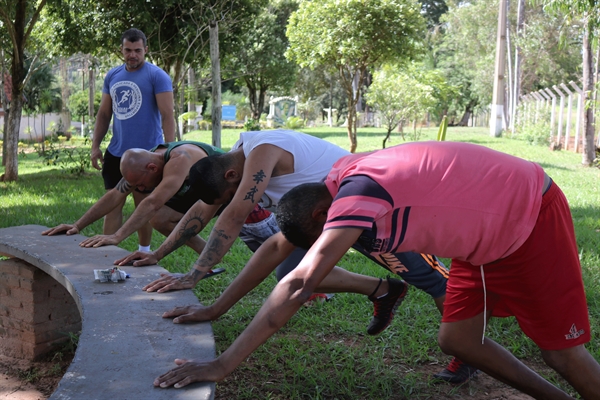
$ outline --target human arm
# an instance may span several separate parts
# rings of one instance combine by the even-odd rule
[[[361,234],[362,230],[354,228],[325,230],[300,263],[298,267],[281,280],[250,324],[240,335],[227,350],[214,360],[203,362],[189,361],[182,359],[175,360],[179,366],[155,379],[154,385],[165,388],[173,385],[177,388],[199,381],[220,381],[228,375],[256,349],[283,326],[297,311],[313,292],[318,285]]]
[[[108,130],[112,116],[112,99],[109,94],[103,92],[100,105],[96,118],[93,135],[91,151],[91,161],[94,168],[98,170],[102,168],[98,161],[103,162],[103,156],[100,147],[101,143],[105,136]]]
[[[155,252],[148,253],[142,252],[135,252],[121,259],[116,260],[113,264],[123,266],[131,263],[135,266],[153,265],[172,252],[186,243],[195,236],[200,233],[216,213],[220,206],[208,205],[199,200],[185,214],[167,238]],[[164,273],[164,279],[169,279],[169,275]]]
[[[142,227],[151,220],[170,198],[172,198],[182,186],[186,178],[187,174],[194,161],[183,148],[178,153],[173,152],[169,161],[164,165],[162,173],[162,178],[156,188],[139,203],[132,214],[122,226],[113,235],[100,235],[92,237],[82,242],[82,246],[87,247],[99,247],[107,245],[117,245]],[[158,168],[153,164],[149,164],[154,168]]]
[[[252,150],[245,161],[241,181],[229,205],[225,208],[216,222],[210,234],[206,245],[190,272],[176,282],[168,281],[161,281],[162,278],[147,285],[147,291],[153,291],[164,292],[173,290],[193,288],[204,276],[207,272],[220,262],[222,258],[227,252],[237,237],[247,217],[261,197],[267,186],[276,164],[285,151],[278,147],[270,145],[262,145]]]
[[[175,141],[175,130],[174,109],[173,92],[163,92],[155,95],[156,102],[161,116],[162,125],[164,140],[166,143]]]
[[[212,305],[206,307],[201,305],[192,305],[181,307],[177,307],[164,313],[162,318],[174,318],[173,322],[178,323],[208,321],[215,320],[224,314],[243,297],[261,283],[282,262],[294,251],[295,247],[289,242],[285,238],[282,233],[277,233],[264,242],[253,255],[246,265],[234,280]]]
[[[53,235],[65,232],[68,235],[76,234],[78,233],[87,226],[101,218],[107,214],[123,201],[131,191],[132,189],[131,185],[123,179],[121,179],[116,187],[106,192],[80,219],[71,225],[63,224],[42,232],[43,235]]]

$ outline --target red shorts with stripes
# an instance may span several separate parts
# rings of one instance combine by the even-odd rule
[[[515,316],[523,332],[543,350],[558,350],[586,343],[590,340],[590,326],[587,306],[571,214],[565,196],[556,184],[552,183],[550,189],[544,194],[540,212],[535,227],[526,242],[516,251],[508,257],[483,266],[483,278],[479,266],[452,259],[444,309],[443,322],[450,323],[475,317],[484,311],[484,302],[493,316],[502,317]],[[484,278],[486,297],[484,301]]]

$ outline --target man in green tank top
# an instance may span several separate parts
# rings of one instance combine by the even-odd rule
[[[43,232],[44,236],[62,233],[70,235],[79,233],[82,229],[101,218],[115,208],[134,190],[145,195],[130,217],[117,232],[111,235],[98,235],[84,240],[80,245],[84,247],[98,247],[106,245],[117,245],[147,222],[151,222],[152,227],[167,236],[175,227],[181,218],[198,199],[188,193],[189,185],[187,181],[190,167],[199,160],[210,155],[223,153],[222,150],[204,143],[189,141],[179,141],[159,145],[150,150],[136,149],[129,149],[122,156],[120,167],[123,177],[116,187],[106,192],[79,220],[72,224],[62,224]],[[185,243],[200,254],[204,247],[204,242],[197,234]]]

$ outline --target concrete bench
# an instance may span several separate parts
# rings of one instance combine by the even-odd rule
[[[141,267],[122,267],[131,277],[123,282],[113,283],[101,283],[94,280],[93,269],[111,268],[113,261],[130,253],[115,246],[88,249],[79,247],[79,243],[86,238],[80,235],[67,236],[63,235],[49,237],[40,235],[46,227],[33,225],[0,229],[0,254],[24,261],[42,270],[63,286],[72,296],[79,310],[82,328],[74,359],[50,399],[134,399],[214,399],[215,383],[196,383],[181,389],[167,389],[155,388],[152,383],[156,377],[176,366],[172,360],[176,358],[198,358],[210,359],[215,357],[214,337],[210,323],[176,325],[169,319],[160,318],[163,312],[176,306],[198,303],[198,300],[190,290],[158,294],[145,292],[140,289],[166,271],[159,266]]]

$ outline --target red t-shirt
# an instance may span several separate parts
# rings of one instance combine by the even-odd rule
[[[412,251],[462,260],[477,265],[485,264],[510,255],[524,243],[533,229],[540,209],[544,176],[543,169],[537,164],[478,145],[456,142],[413,142],[374,152],[346,156],[335,163],[325,182],[334,199],[329,212],[325,229],[348,227],[360,228],[365,230],[359,241],[371,254]]]

